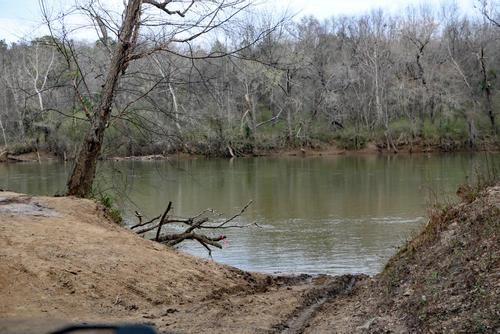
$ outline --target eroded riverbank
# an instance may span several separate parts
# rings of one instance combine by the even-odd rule
[[[479,143],[473,148],[461,144],[447,145],[417,141],[412,144],[401,144],[389,149],[380,143],[374,142],[368,142],[363,147],[357,148],[347,148],[336,142],[322,143],[317,145],[294,147],[289,147],[262,149],[257,148],[248,152],[242,152],[236,155],[233,150],[228,150],[217,155],[212,155],[208,152],[192,150],[180,150],[169,152],[157,152],[154,154],[143,155],[117,156],[106,154],[102,157],[103,160],[120,161],[143,161],[177,159],[194,159],[210,157],[215,158],[258,157],[322,157],[346,155],[409,155],[413,154],[468,153],[479,153],[483,152],[492,153],[496,153],[500,152],[500,147],[496,141],[486,141]],[[0,163],[59,161],[72,161],[74,154],[66,153],[62,156],[58,156],[54,153],[46,150],[30,151],[20,153],[5,147],[0,149]]]
[[[403,332],[442,330],[453,328],[470,332],[480,328],[493,333],[499,326],[494,305],[499,296],[499,263],[500,185],[468,199],[469,203],[464,203],[436,213],[422,233],[402,249],[389,263],[383,273],[372,278],[364,276],[320,276],[278,277],[246,272],[180,253],[141,238],[107,220],[102,208],[91,201],[69,198],[33,197],[5,192],[0,193],[0,290],[2,294],[0,309],[0,328],[3,333],[14,332],[30,333],[37,322],[36,333],[41,331],[40,323],[47,330],[66,322],[97,321],[113,322],[129,321],[153,324],[162,331],[185,333],[338,333],[394,331]]]

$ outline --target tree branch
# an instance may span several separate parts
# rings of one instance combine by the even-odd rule
[[[192,0],[190,4],[183,10],[182,11],[178,10],[173,10],[173,11],[166,8],[168,4],[169,4],[173,1],[171,0],[166,0],[162,2],[160,2],[152,0],[144,0],[143,3],[149,4],[161,10],[169,15],[177,15],[181,17],[185,17],[186,14],[194,4],[196,0]]]
[[[202,246],[206,248],[211,257],[211,247],[223,248],[219,242],[228,238],[222,234],[216,237],[212,237],[196,232],[197,230],[210,229],[216,229],[245,228],[253,226],[261,227],[256,223],[244,225],[227,225],[243,214],[254,201],[249,201],[240,211],[229,218],[220,223],[211,223],[209,217],[201,217],[206,213],[216,213],[212,210],[205,210],[193,217],[187,218],[168,218],[168,214],[172,208],[172,203],[170,201],[160,220],[160,215],[147,222],[142,223],[142,215],[136,212],[136,216],[139,218],[139,223],[131,227],[132,231],[137,228],[146,226],[153,223],[159,219],[159,222],[134,233],[143,234],[150,231],[156,230],[155,236],[152,240],[162,243],[172,247],[186,240],[193,240],[199,242]],[[161,231],[162,227],[168,224],[183,224],[188,226],[182,233],[164,234],[162,235]]]

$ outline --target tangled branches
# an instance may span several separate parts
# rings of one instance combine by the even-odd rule
[[[169,246],[174,246],[184,241],[189,240],[196,241],[206,248],[210,257],[212,253],[212,247],[222,249],[221,241],[227,238],[224,234],[215,237],[211,237],[206,235],[200,231],[242,228],[253,226],[261,227],[256,223],[242,225],[234,222],[237,217],[241,216],[252,203],[254,201],[249,201],[240,211],[229,218],[218,222],[210,219],[221,215],[216,214],[214,210],[209,209],[205,210],[190,218],[181,218],[168,215],[172,209],[172,202],[169,202],[167,207],[163,214],[145,222],[142,221],[143,219],[142,215],[136,211],[136,216],[139,220],[139,223],[131,227],[134,232],[144,236],[147,232],[156,231],[155,236],[152,240],[165,244]],[[162,234],[162,228],[173,224],[186,226],[185,231],[178,233]]]

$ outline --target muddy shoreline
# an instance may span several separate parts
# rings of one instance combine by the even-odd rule
[[[421,145],[417,145],[411,146],[407,145],[399,147],[397,151],[392,150],[388,150],[378,147],[373,143],[368,143],[364,148],[357,150],[348,150],[340,148],[335,144],[331,144],[316,148],[296,148],[272,150],[256,150],[252,153],[239,155],[234,157],[228,156],[224,157],[218,156],[211,157],[203,154],[180,152],[165,154],[159,154],[132,156],[112,156],[108,155],[101,158],[101,160],[118,161],[150,161],[167,160],[171,159],[176,160],[200,159],[213,158],[225,158],[229,159],[234,158],[263,157],[317,157],[369,155],[382,155],[386,156],[407,155],[434,154],[475,153],[500,153],[500,147],[488,145],[470,149],[460,148],[462,149],[445,150],[438,146],[434,145],[429,146]],[[0,163],[34,162],[57,161],[71,161],[70,157],[59,157],[52,153],[47,151],[34,152],[17,155],[4,150],[0,154]]]
[[[463,203],[437,210],[419,235],[401,248],[389,262],[383,272],[373,277],[363,275],[325,276],[274,276],[248,272],[191,256],[141,238],[128,230],[110,222],[105,209],[93,201],[64,197],[36,197],[9,192],[0,192],[0,333],[33,333],[48,332],[68,323],[117,323],[130,322],[154,325],[161,333],[378,333],[446,332],[450,331],[495,333],[500,327],[496,306],[500,293],[499,265],[500,251],[500,185],[483,190],[465,188],[461,190]]]

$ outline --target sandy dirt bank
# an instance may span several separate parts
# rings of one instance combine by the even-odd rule
[[[498,237],[500,229],[500,185],[489,189],[464,203],[435,212],[422,233],[402,248],[377,277],[355,276],[330,277],[326,276],[275,277],[247,272],[190,256],[144,239],[109,221],[103,208],[89,200],[61,197],[35,197],[9,192],[0,192],[0,333],[43,333],[67,323],[84,322],[133,322],[152,324],[161,332],[186,333],[407,333],[420,332],[429,333],[446,331],[495,333],[500,329],[498,301],[500,294],[500,249]]]

